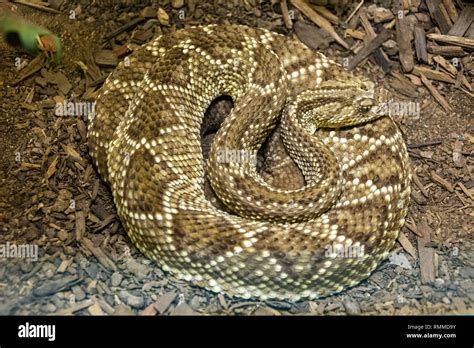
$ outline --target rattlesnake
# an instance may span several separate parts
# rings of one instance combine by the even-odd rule
[[[298,300],[304,298],[315,298],[336,293],[365,279],[393,246],[404,221],[408,206],[411,180],[407,151],[400,132],[390,117],[382,117],[382,93],[369,81],[355,76],[321,54],[312,51],[298,41],[266,30],[236,25],[212,25],[184,29],[160,36],[135,51],[112,72],[98,94],[95,117],[90,121],[88,134],[90,153],[102,177],[110,184],[119,216],[132,241],[143,253],[180,278],[210,290],[244,298]],[[303,173],[306,183],[303,188],[292,190],[277,189],[265,182],[255,168],[254,155],[270,132],[279,121],[282,108],[281,124],[283,140],[288,151]],[[213,99],[222,95],[230,95],[235,104],[213,141],[207,163],[202,156],[200,129],[204,112]],[[205,167],[213,189],[228,209],[220,210],[204,195]],[[248,154],[246,158],[221,156],[226,151]]]

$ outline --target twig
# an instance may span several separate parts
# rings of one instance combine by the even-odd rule
[[[438,91],[425,76],[425,75],[421,73],[420,75],[422,83],[423,83],[432,95],[445,110],[449,112],[450,112],[454,111],[448,102]]]
[[[436,140],[434,141],[427,142],[423,143],[413,144],[408,144],[407,146],[412,149],[417,148],[436,145],[442,144],[442,141],[440,140]]]
[[[12,2],[23,5],[36,9],[52,13],[58,14],[62,14],[62,12],[58,10],[45,6],[40,3],[36,2],[31,2],[24,0],[15,0]]]
[[[287,0],[281,0],[281,9],[285,25],[288,29],[292,29],[293,25],[293,23],[288,10]]]
[[[359,3],[355,9],[349,16],[345,21],[346,25],[358,11],[362,5],[363,5],[365,0],[361,0],[361,2]]]
[[[446,43],[463,47],[474,49],[474,39],[449,35],[443,35],[431,33],[432,34],[427,34],[427,37],[432,40]]]

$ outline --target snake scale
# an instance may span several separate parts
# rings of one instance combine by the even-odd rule
[[[88,139],[90,152],[101,176],[110,184],[119,217],[132,241],[144,254],[178,277],[212,291],[242,298],[296,300],[326,296],[355,285],[366,278],[389,253],[404,222],[409,200],[411,178],[407,152],[401,133],[391,118],[383,114],[382,102],[384,94],[367,79],[357,77],[323,55],[311,50],[298,41],[266,30],[237,25],[211,25],[184,29],[160,36],[136,50],[111,73],[98,94],[95,117],[89,122]],[[305,185],[298,189],[287,190],[269,185],[255,168],[254,156],[277,123],[281,126],[285,148],[304,176]],[[234,106],[215,136],[206,161],[202,155],[200,130],[204,113],[214,99],[223,95],[231,96]],[[227,209],[220,209],[204,194],[205,175]],[[246,156],[222,156],[227,152]]]

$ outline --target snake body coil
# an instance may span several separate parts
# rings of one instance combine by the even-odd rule
[[[89,124],[89,149],[100,173],[111,186],[118,213],[131,239],[142,252],[179,277],[216,292],[247,298],[299,300],[324,296],[340,291],[365,279],[392,247],[404,222],[410,194],[410,177],[407,151],[400,132],[389,117],[383,116],[380,101],[382,95],[371,82],[354,76],[321,54],[313,52],[298,41],[264,30],[235,25],[214,26],[188,28],[159,37],[137,50],[108,77],[98,96],[95,117]],[[297,190],[276,189],[263,180],[251,159],[279,121],[286,149],[303,173],[307,185]],[[212,144],[206,164],[202,155],[200,130],[205,110],[215,98],[222,95],[232,96],[234,108],[222,124]],[[206,196],[204,190],[206,167],[208,178],[215,192],[228,209],[218,209]],[[227,151],[250,154],[244,161],[225,161],[221,155]]]

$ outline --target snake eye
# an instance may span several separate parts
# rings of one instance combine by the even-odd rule
[[[374,104],[373,99],[368,98],[364,98],[359,102],[360,108],[363,111],[369,111],[370,109]]]

